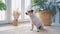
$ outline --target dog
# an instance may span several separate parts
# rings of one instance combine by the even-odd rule
[[[33,30],[33,27],[36,26],[37,30],[38,33],[40,29],[44,29],[43,25],[44,27],[43,22],[40,18],[37,17],[34,11],[35,10],[30,9],[32,10],[27,11],[26,14],[27,15],[29,15],[31,19],[32,23],[32,29],[30,30]]]

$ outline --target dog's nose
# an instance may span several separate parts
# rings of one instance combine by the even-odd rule
[[[26,12],[26,14],[27,14],[27,13]]]
[[[28,13],[25,14],[28,15]]]

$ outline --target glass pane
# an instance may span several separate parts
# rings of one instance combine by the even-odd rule
[[[0,11],[0,21],[5,20],[5,11]]]
[[[5,11],[1,11],[0,9],[0,21],[4,21],[6,16],[5,15]],[[5,0],[3,0],[1,1],[5,3]]]
[[[19,12],[21,12],[21,0],[12,0],[12,21],[14,19],[13,16],[13,12],[18,9]],[[19,18],[20,20],[21,18],[21,14]]]

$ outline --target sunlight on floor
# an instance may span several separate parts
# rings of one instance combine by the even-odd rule
[[[0,34],[60,34],[60,26],[53,26],[55,25],[51,26],[45,26],[45,29],[40,31],[41,32],[37,32],[35,27],[33,31],[30,31],[31,27],[31,24],[30,23],[26,23],[22,24],[24,23],[17,25],[19,26],[14,26],[12,25],[0,27]]]

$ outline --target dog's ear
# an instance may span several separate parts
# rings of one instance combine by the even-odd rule
[[[30,11],[33,13],[33,10]]]

